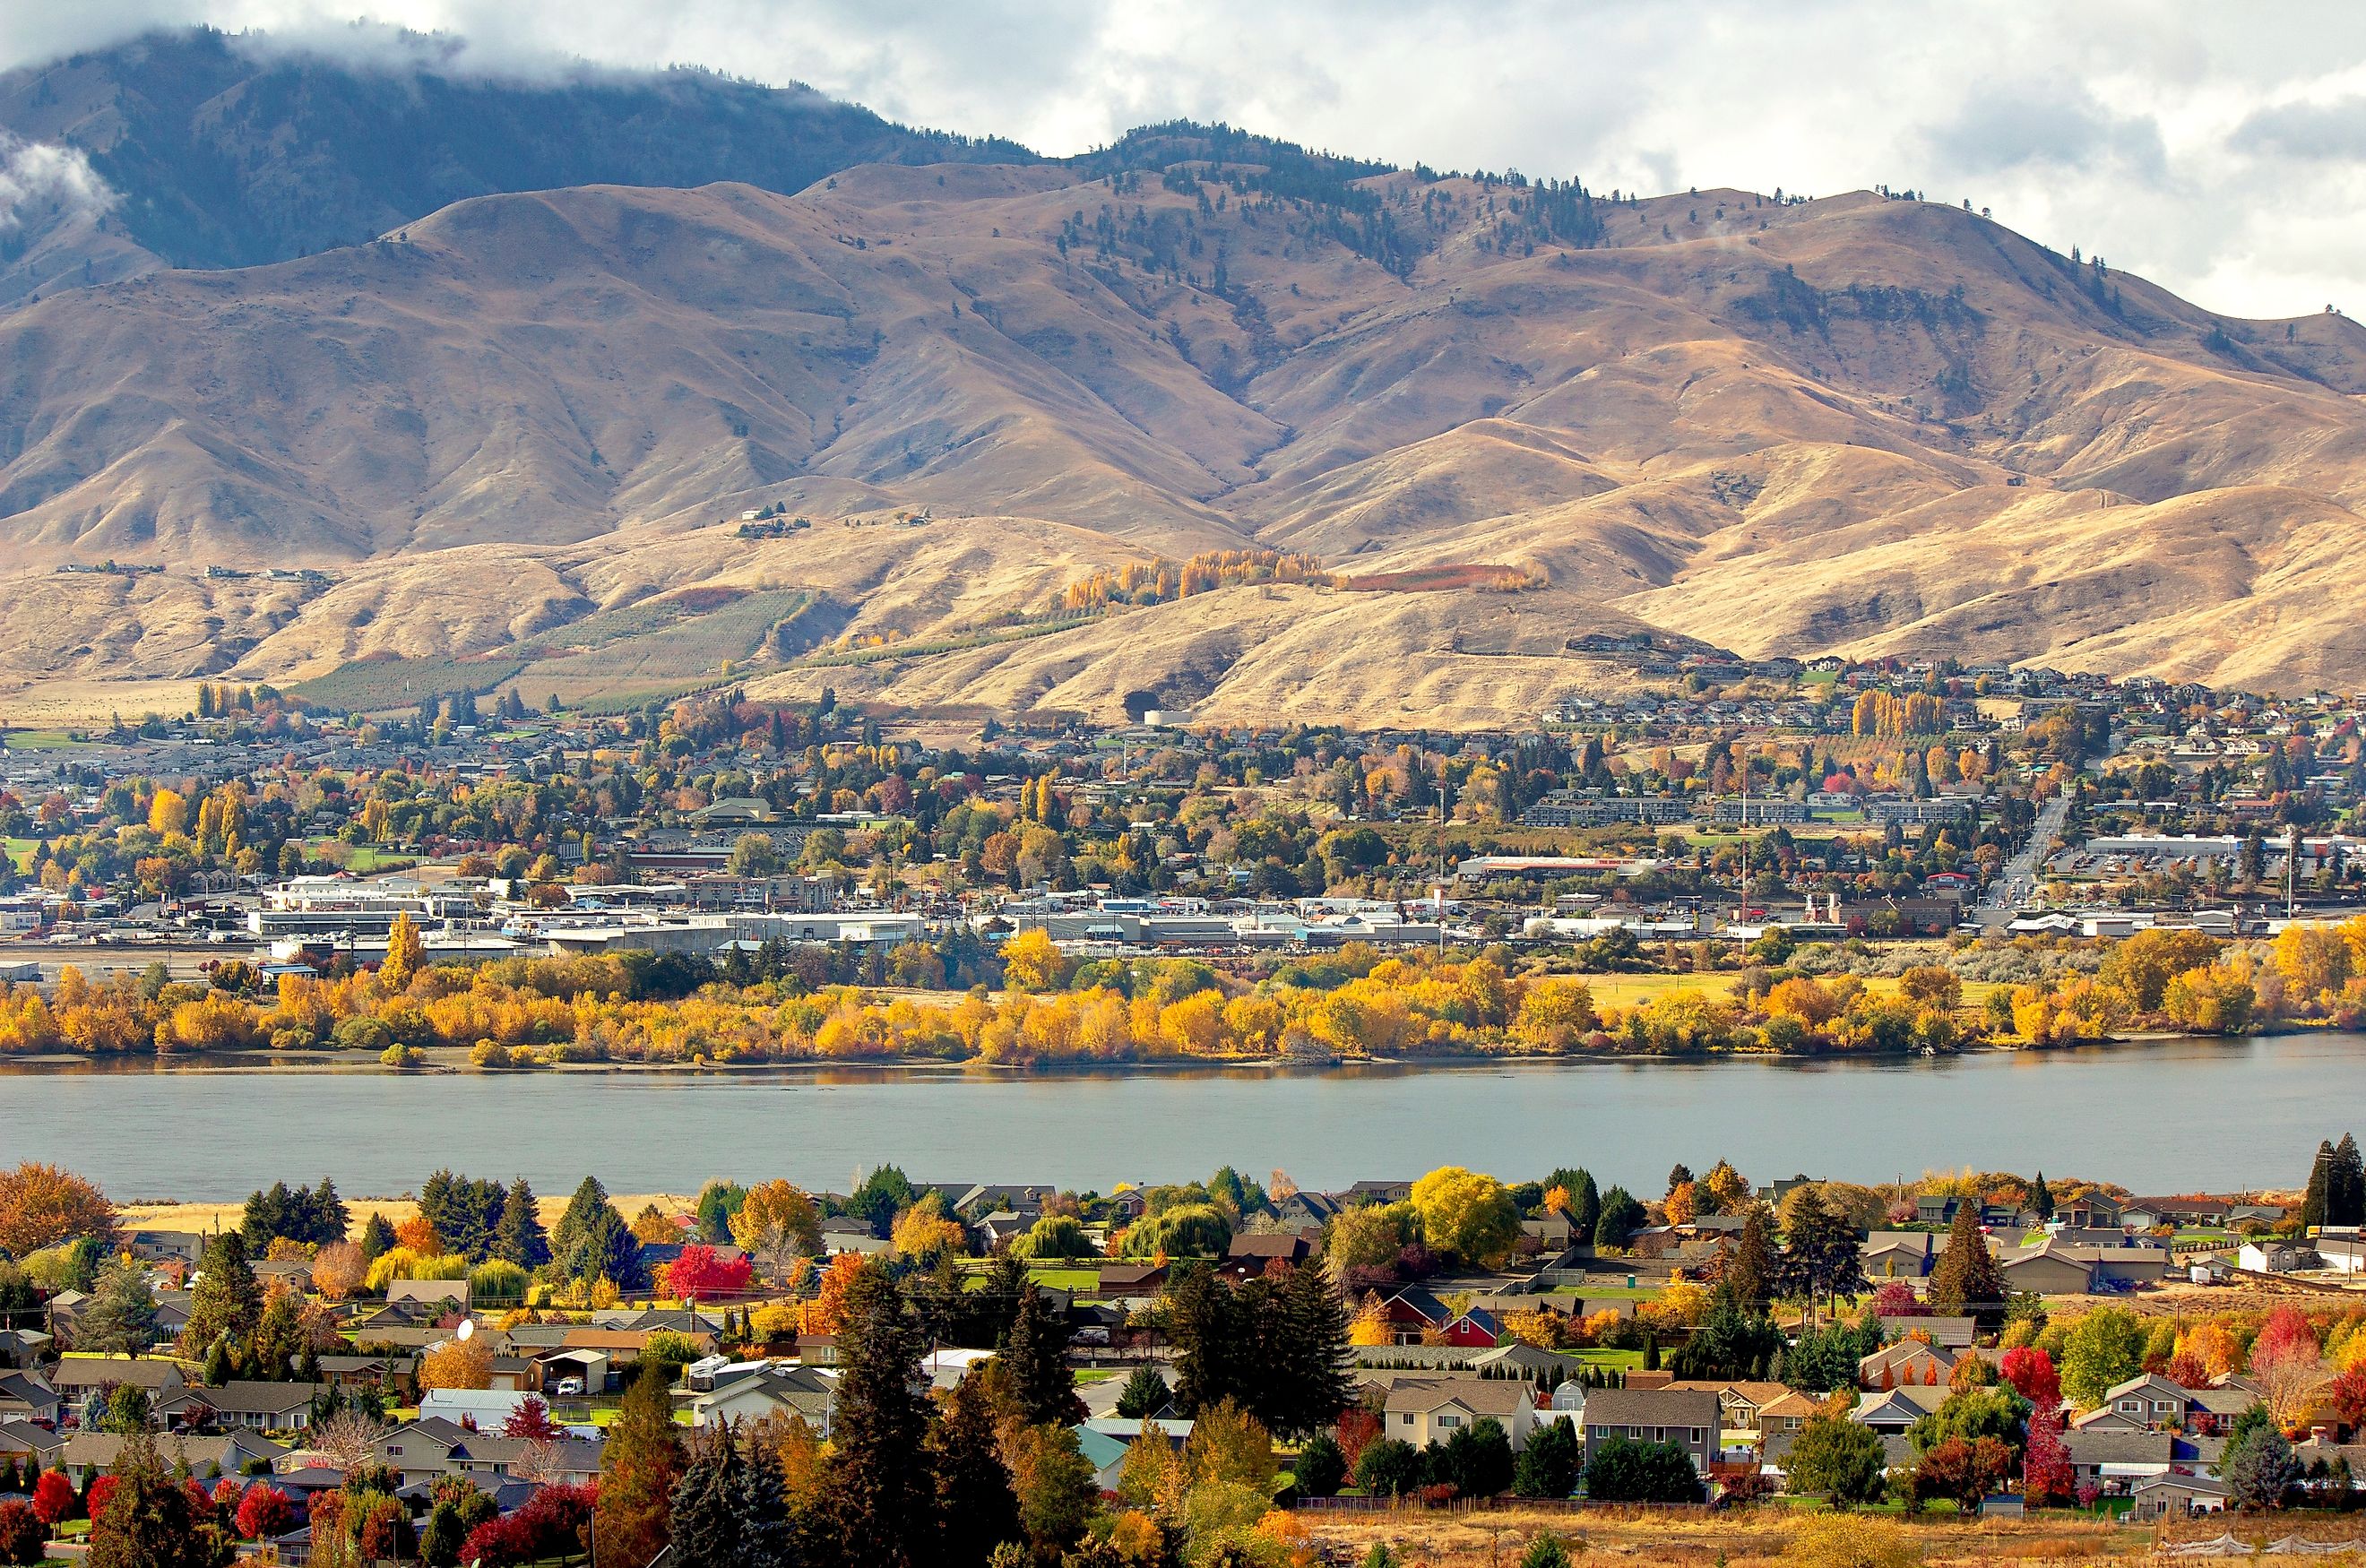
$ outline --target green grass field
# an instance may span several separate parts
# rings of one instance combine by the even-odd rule
[[[5,853],[20,872],[29,870],[29,860],[39,841],[24,838],[10,837],[0,840],[0,853]]]
[[[84,749],[98,744],[61,730],[9,730],[0,736],[10,749],[19,751],[39,751]]]

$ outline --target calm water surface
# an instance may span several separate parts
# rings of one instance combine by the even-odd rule
[[[2366,1121],[2366,1036],[2312,1032],[2231,1041],[2177,1040],[2040,1054],[1996,1053],[1879,1063],[1745,1059],[1310,1070],[1083,1071],[1020,1078],[963,1071],[789,1070],[754,1074],[386,1075],[345,1070],[0,1070],[0,1163],[52,1159],[99,1179],[114,1194],[233,1199],[274,1180],[332,1175],[348,1194],[399,1194],[441,1165],[562,1191],[592,1170],[614,1192],[693,1191],[710,1175],[842,1188],[857,1170],[893,1160],[917,1179],[1047,1182],[1083,1189],[1203,1175],[1222,1162],[1258,1175],[1279,1166],[1310,1188],[1412,1175],[1450,1162],[1524,1179],[1567,1162],[1656,1193],[1670,1164],[1730,1159],[1756,1180],[1793,1172],[1870,1182],[1960,1165],[2105,1177],[2146,1192],[2297,1184],[2317,1141]]]

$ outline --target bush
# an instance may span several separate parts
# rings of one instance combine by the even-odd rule
[[[1921,1551],[1910,1530],[1894,1521],[1842,1514],[1822,1514],[1803,1518],[1790,1531],[1784,1557],[1807,1568],[1916,1568],[1922,1561]]]
[[[45,1557],[45,1544],[50,1533],[29,1505],[21,1500],[0,1502],[0,1563],[20,1568],[41,1562]]]
[[[368,1052],[374,1054],[382,1053],[395,1043],[393,1033],[384,1023],[372,1016],[355,1016],[344,1020],[338,1025],[332,1038],[338,1048]]]
[[[1573,1492],[1583,1464],[1583,1445],[1574,1422],[1555,1419],[1541,1421],[1532,1432],[1528,1444],[1520,1454],[1514,1473],[1513,1490],[1520,1496],[1533,1498],[1565,1498]]]
[[[1415,1489],[1423,1482],[1425,1466],[1421,1455],[1409,1443],[1394,1439],[1378,1439],[1367,1444],[1356,1465],[1355,1474],[1358,1486],[1370,1495],[1403,1496]]]
[[[1601,1445],[1585,1472],[1588,1499],[1597,1502],[1664,1503],[1697,1503],[1705,1500],[1705,1488],[1687,1451],[1676,1443],[1639,1441],[1615,1437]]]
[[[1305,1440],[1292,1470],[1298,1489],[1305,1495],[1322,1497],[1335,1496],[1346,1478],[1346,1463],[1336,1440],[1326,1433],[1318,1433]]]

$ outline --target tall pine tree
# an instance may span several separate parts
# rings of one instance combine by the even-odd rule
[[[781,1476],[769,1450],[760,1442],[743,1454],[736,1428],[715,1425],[695,1440],[687,1464],[670,1494],[670,1527],[673,1553],[666,1562],[682,1568],[789,1568],[794,1559],[792,1533]]]
[[[1944,1316],[1974,1315],[1989,1327],[2001,1322],[2007,1289],[1979,1222],[1980,1201],[1967,1196],[1959,1202],[1947,1240],[1934,1267],[1928,1293],[1932,1310]]]
[[[2037,1174],[2030,1193],[2030,1207],[2042,1222],[2051,1222],[2055,1213],[2055,1201],[2041,1170]]]
[[[183,1343],[194,1353],[200,1353],[225,1334],[242,1342],[252,1334],[261,1311],[261,1294],[241,1231],[224,1231],[208,1242],[201,1257],[198,1281],[191,1297]]]
[[[940,1562],[943,1568],[985,1568],[998,1545],[1020,1540],[1022,1533],[1019,1503],[998,1448],[993,1399],[983,1375],[974,1371],[959,1383],[929,1436],[929,1453],[936,1485],[937,1513],[941,1528]]]
[[[1286,1433],[1309,1434],[1333,1424],[1354,1399],[1355,1384],[1348,1369],[1353,1360],[1345,1303],[1323,1268],[1303,1266],[1290,1269],[1275,1294],[1273,1309],[1279,1319],[1272,1340],[1279,1354],[1273,1370],[1274,1393],[1264,1414],[1268,1425]]]
[[[1234,1395],[1236,1390],[1234,1356],[1236,1350],[1228,1293],[1205,1265],[1192,1264],[1172,1272],[1164,1301],[1176,1372],[1173,1403],[1186,1419]]]
[[[2357,1226],[2366,1223],[2366,1166],[2361,1166],[2360,1152],[2353,1135],[2346,1133],[2333,1153],[2326,1197],[2326,1224],[2337,1226]]]
[[[2322,1140],[2315,1159],[2301,1208],[2301,1221],[2304,1235],[2326,1223],[2335,1150],[2330,1140]]]
[[[1775,1256],[1773,1215],[1764,1204],[1753,1204],[1748,1212],[1735,1249],[1724,1260],[1722,1280],[1742,1309],[1749,1314],[1765,1313],[1773,1296],[1778,1261]]]
[[[1053,1305],[1031,1281],[1022,1285],[1006,1348],[998,1357],[1008,1370],[1017,1415],[1029,1426],[1053,1423],[1067,1426],[1084,1420],[1087,1409],[1076,1393],[1074,1372],[1065,1361],[1071,1334],[1064,1314]]]
[[[505,1195],[493,1245],[494,1255],[521,1268],[533,1271],[551,1260],[550,1244],[537,1215],[535,1194],[522,1175],[515,1180]]]
[[[884,1262],[873,1258],[856,1271],[845,1294],[845,1320],[839,1338],[839,1375],[830,1437],[834,1450],[829,1460],[821,1510],[824,1529],[836,1542],[842,1568],[926,1568],[936,1548],[935,1483],[924,1458],[929,1417],[925,1397],[913,1391],[920,1377],[921,1346],[917,1327]]]

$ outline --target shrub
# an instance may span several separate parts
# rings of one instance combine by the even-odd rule
[[[1336,1494],[1346,1478],[1346,1464],[1337,1441],[1327,1433],[1318,1433],[1304,1441],[1292,1473],[1299,1490],[1308,1496],[1327,1497]]]
[[[20,1568],[41,1562],[45,1557],[45,1544],[50,1533],[30,1506],[23,1501],[11,1500],[0,1503],[0,1563]]]

